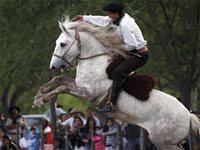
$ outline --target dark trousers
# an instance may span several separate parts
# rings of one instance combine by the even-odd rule
[[[145,54],[139,54],[141,57],[133,55],[131,55],[131,57],[126,59],[120,64],[117,66],[113,73],[113,82],[111,96],[111,100],[114,105],[116,105],[119,94],[122,87],[123,82],[127,76],[128,74],[142,66],[147,62],[148,58],[148,53],[143,53]]]

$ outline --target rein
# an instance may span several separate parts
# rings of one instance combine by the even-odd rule
[[[74,40],[64,54],[61,56],[58,55],[53,53],[52,55],[59,58],[70,66],[70,67],[73,66],[70,62],[64,59],[64,57],[74,44],[76,40],[78,44],[78,48],[80,52],[81,50],[81,45],[80,36],[77,30],[75,30],[75,39]]]
[[[76,59],[82,60],[86,60],[91,58],[100,57],[98,56],[108,55],[108,53],[103,53],[99,54],[87,57],[79,57]]]

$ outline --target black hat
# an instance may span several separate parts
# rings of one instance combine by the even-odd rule
[[[11,108],[10,106],[9,112],[11,113],[13,109],[15,109],[19,112],[20,112],[20,108],[16,106],[12,106]]]
[[[120,16],[121,15],[124,13],[124,7],[122,3],[113,2],[109,4],[105,6],[104,6],[103,10],[106,11],[113,12],[114,13],[118,12]]]

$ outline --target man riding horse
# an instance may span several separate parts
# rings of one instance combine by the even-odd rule
[[[130,57],[128,57],[123,59],[122,63],[119,64],[115,69],[112,76],[113,82],[112,86],[110,99],[109,101],[101,111],[102,112],[115,112],[116,108],[116,105],[119,94],[122,87],[123,82],[127,76],[129,74],[145,64],[147,62],[148,58],[148,52],[147,43],[144,39],[142,33],[140,29],[133,18],[131,17],[126,13],[124,13],[124,9],[123,4],[114,2],[112,2],[104,7],[103,10],[106,11],[108,16],[88,16],[84,15],[84,16],[79,15],[74,17],[72,20],[75,21],[85,21],[93,24],[99,26],[113,26],[117,28],[118,35],[123,41],[123,49],[128,52]],[[108,96],[105,97],[108,98]]]

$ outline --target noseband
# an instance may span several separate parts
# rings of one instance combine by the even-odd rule
[[[64,57],[74,44],[76,40],[77,42],[79,51],[81,51],[81,45],[80,36],[77,30],[75,30],[75,39],[74,40],[69,47],[62,56],[60,56],[56,54],[53,53],[52,55],[60,59],[69,65],[70,67],[73,66],[70,62],[64,59]]]

